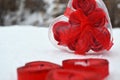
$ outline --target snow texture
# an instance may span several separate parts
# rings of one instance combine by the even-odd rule
[[[48,61],[53,62],[59,64],[61,64],[62,60],[69,59],[74,59],[91,58],[104,58],[109,60],[110,64],[110,74],[106,80],[120,80],[120,59],[120,36],[119,38],[120,33],[120,29],[113,29],[114,43],[114,45],[111,51],[103,53],[104,54],[92,55],[88,55],[84,56],[80,55],[74,55],[74,54],[63,51],[60,50],[54,47],[50,42],[48,38],[48,28],[44,28],[29,26],[16,26],[12,27],[0,27],[0,80],[17,80],[17,74],[16,69],[21,66],[22,66],[26,63],[32,61],[40,61],[40,60],[44,61]]]

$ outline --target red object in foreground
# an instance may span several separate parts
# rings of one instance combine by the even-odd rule
[[[74,70],[64,69],[55,69],[57,70],[53,70],[49,72],[47,78],[46,76],[46,80],[104,80],[102,79],[101,78],[101,77],[95,73],[93,72],[87,71],[83,71],[79,72]]]
[[[18,80],[104,80],[104,78],[106,78],[109,74],[109,64],[107,60],[103,59],[68,59],[63,61],[63,65],[61,66],[58,65],[53,63],[42,61],[31,62],[26,64],[24,64],[26,65],[17,69],[18,76]]]
[[[87,71],[91,71],[97,73],[99,75],[101,75],[99,76],[103,79],[106,78],[109,74],[109,62],[107,60],[103,59],[94,59],[90,58],[92,59],[72,59],[64,60],[63,63],[63,68],[66,69],[70,69],[78,71],[82,72],[80,71],[82,70]]]
[[[46,76],[50,70],[55,69],[61,68],[62,67],[58,65],[53,63],[41,61],[36,61],[38,62],[32,62],[28,63],[24,66],[17,69],[18,75],[18,80],[45,80]]]

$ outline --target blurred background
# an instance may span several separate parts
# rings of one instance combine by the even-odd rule
[[[3,27],[13,25],[26,25],[43,26],[48,26],[50,24],[51,20],[60,15],[63,14],[64,11],[68,2],[68,0],[0,0],[0,26]],[[113,27],[120,27],[120,0],[104,0],[105,4],[106,4],[109,11]]]

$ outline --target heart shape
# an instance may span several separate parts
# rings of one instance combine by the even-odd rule
[[[18,80],[45,80],[46,76],[50,70],[55,69],[61,68],[62,67],[58,65],[50,62],[40,61],[34,61],[36,62],[31,62],[26,64],[25,66],[21,67],[20,66],[17,70],[18,76]]]
[[[111,35],[111,29],[112,27],[110,22],[109,17],[105,11],[105,9],[101,8],[100,3],[98,6],[98,2],[95,0],[70,0],[67,8],[64,14],[60,17],[59,17],[53,21],[53,22],[50,26],[50,30],[52,34],[50,36],[51,41],[53,41],[57,46],[61,46],[66,49],[70,49],[68,50],[73,51],[77,54],[82,54],[82,55],[90,51],[91,50],[95,52],[100,52],[106,50],[110,50],[113,44],[113,39]],[[101,4],[102,6],[102,3]]]
[[[65,60],[62,62],[64,70],[65,69],[69,69],[79,71],[83,70],[84,71],[91,71],[92,73],[92,71],[97,73],[100,77],[104,78],[109,75],[109,68],[108,70],[109,62],[105,59],[94,59],[91,58],[87,59],[73,59]]]

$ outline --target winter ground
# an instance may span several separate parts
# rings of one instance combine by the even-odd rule
[[[31,26],[14,26],[12,27],[0,27],[0,80],[17,80],[17,76],[16,71],[17,67],[23,66],[26,63],[32,61],[36,61],[40,60],[49,61],[59,64],[61,64],[62,60],[66,59],[77,58],[77,59],[84,58],[94,57],[101,58],[105,58],[109,60],[110,64],[110,74],[106,80],[120,80],[120,60],[120,39],[119,34],[120,36],[120,29],[113,29],[114,43],[114,45],[110,52],[105,53],[98,55],[92,55],[82,56],[78,55],[70,54],[67,52],[61,51],[54,47],[50,42],[48,38],[48,28],[35,27]]]

